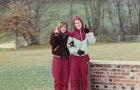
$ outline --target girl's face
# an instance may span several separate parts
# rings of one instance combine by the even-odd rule
[[[75,20],[74,23],[75,27],[79,30],[81,29],[82,25],[81,21],[79,20]]]
[[[67,29],[67,27],[68,26],[64,25],[60,28],[61,33],[65,33]]]

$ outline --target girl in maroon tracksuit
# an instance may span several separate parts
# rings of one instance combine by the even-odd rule
[[[73,21],[74,26],[74,30],[69,34],[68,43],[67,41],[67,46],[70,52],[70,72],[71,86],[71,90],[87,90],[87,81],[88,67],[88,63],[90,59],[89,56],[89,50],[88,46],[94,44],[96,40],[92,31],[91,33],[88,28],[84,27],[84,26],[83,22],[79,16],[74,16]],[[73,44],[71,43],[72,41],[73,43]]]
[[[69,65],[70,67],[69,62],[69,52],[66,45],[67,43],[68,38],[68,34],[67,30],[68,28],[68,24],[65,22],[60,22],[55,31],[51,36],[50,43],[52,47],[53,60],[52,63],[52,72],[54,79],[54,86],[55,90],[68,90],[68,86],[69,74],[69,68],[70,70]]]

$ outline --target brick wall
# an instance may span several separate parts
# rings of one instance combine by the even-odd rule
[[[90,64],[90,72],[89,76],[90,78],[91,90],[140,90],[140,62],[121,61],[117,62],[119,61],[91,61]]]

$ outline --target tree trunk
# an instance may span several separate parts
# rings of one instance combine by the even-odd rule
[[[94,24],[95,26],[94,15],[94,9],[92,5],[92,0],[90,0],[90,8],[91,12],[92,24],[92,29],[95,35],[96,35],[96,32],[95,28]]]
[[[97,9],[96,13],[97,11],[97,16],[96,20],[97,24],[98,36],[100,41],[102,41],[101,32],[101,2],[99,1],[97,1],[97,7],[96,11]]]
[[[16,46],[17,49],[19,45],[18,40],[18,29],[16,29],[15,32],[15,38],[16,42],[15,40]]]
[[[86,0],[83,0],[84,2],[85,11],[88,24],[89,29],[92,30],[92,28],[90,20],[88,8],[86,2]]]
[[[70,29],[72,30],[73,24],[72,25],[73,13],[73,7],[72,9],[73,5],[73,0],[70,0],[70,15],[71,21],[70,19],[71,23],[70,21],[71,25]]]
[[[129,18],[130,24],[131,28],[130,26],[131,31],[131,35],[133,35],[133,29],[132,16],[132,12],[130,0],[128,0],[127,4],[129,13]]]
[[[139,5],[138,3],[139,7],[139,25],[137,26],[139,26],[138,30],[138,32],[139,30],[138,35],[140,35],[140,0],[138,0]]]
[[[30,45],[29,41],[26,37],[26,35],[25,35],[19,31],[18,34],[19,32],[21,36],[22,35],[24,39],[27,43],[29,45]]]
[[[137,7],[136,0],[132,0],[132,2],[137,13],[138,19],[138,30],[135,30],[138,32],[136,32],[139,36],[140,32],[140,0],[137,1],[139,6],[138,5],[138,9]]]
[[[120,8],[121,0],[113,0],[115,5],[117,9],[119,21],[120,32],[118,33],[121,34],[123,41],[125,41],[125,32],[123,26],[123,24],[121,16],[121,12]],[[116,5],[115,3],[116,1]]]
[[[101,34],[101,38],[102,42],[104,38],[104,28],[105,30],[104,21],[105,14],[104,11],[105,13],[104,5],[102,5],[106,2],[102,1],[101,9],[102,13],[102,16],[101,21],[102,27],[101,31],[102,29]]]

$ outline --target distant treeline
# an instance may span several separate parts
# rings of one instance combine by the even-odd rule
[[[87,24],[90,30],[92,30],[95,34],[98,41],[106,41],[106,39],[111,41],[112,39],[116,37],[121,36],[123,41],[125,41],[125,36],[140,35],[140,0],[0,0],[0,32],[14,35],[18,45],[18,37],[22,37],[28,44],[29,45],[34,44],[47,43],[49,39],[50,33],[54,31],[56,24],[61,20],[67,21],[69,25],[69,29],[72,30],[73,25],[72,27],[71,21],[73,16],[75,15],[79,15],[84,20],[85,24]]]

